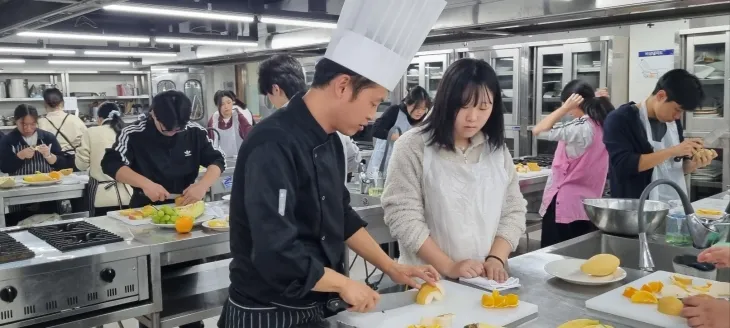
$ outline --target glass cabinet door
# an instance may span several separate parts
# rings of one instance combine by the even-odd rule
[[[688,71],[694,74],[700,79],[705,95],[705,99],[700,108],[692,112],[686,112],[686,130],[694,132],[709,132],[722,128],[727,129],[728,125],[726,104],[730,101],[727,91],[729,86],[728,81],[728,56],[727,49],[730,38],[727,33],[714,35],[694,36],[688,37],[685,64]]]
[[[542,47],[537,49],[536,85],[535,89],[538,93],[535,95],[536,99],[536,113],[535,118],[539,121],[561,106],[560,95],[563,85],[566,81],[565,72],[565,64],[564,57],[565,47],[561,45],[553,47]]]
[[[416,86],[420,85],[420,66],[419,62],[415,60],[408,66],[405,77],[405,82],[404,84],[405,88],[403,96],[405,97],[412,88]]]
[[[424,56],[422,64],[424,68],[424,86],[430,95],[432,99],[435,97],[439,84],[443,77],[443,75],[447,65],[446,59],[446,55],[439,55],[435,56]]]
[[[597,89],[606,85],[605,78],[605,66],[602,59],[601,52],[601,44],[597,42],[592,43],[585,43],[570,45],[571,53],[570,54],[571,60],[570,64],[571,68],[571,79],[579,79],[586,82]]]
[[[519,125],[519,119],[516,106],[517,106],[518,89],[519,85],[518,75],[519,49],[502,49],[491,51],[489,63],[495,70],[502,92],[502,98],[504,105],[504,112],[505,114],[504,121],[506,125]]]

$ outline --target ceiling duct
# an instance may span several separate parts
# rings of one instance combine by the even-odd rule
[[[0,38],[14,34],[22,30],[33,30],[52,25],[69,19],[95,11],[106,5],[126,2],[126,0],[79,0],[71,4],[54,9],[26,20],[11,23],[7,25],[0,25]],[[32,0],[24,0],[17,4],[26,10],[33,10],[34,8],[40,10],[46,6],[41,4],[53,4],[53,2],[42,2],[34,4],[28,3]],[[17,13],[11,8],[3,8],[6,13],[17,16]],[[2,20],[7,24],[9,20]]]

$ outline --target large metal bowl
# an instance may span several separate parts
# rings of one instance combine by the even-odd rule
[[[639,203],[639,199],[616,199],[605,198],[601,199],[584,199],[583,205],[590,220],[597,228],[606,233],[633,237],[639,235],[638,213]],[[647,234],[664,233],[666,218],[670,208],[669,204],[663,202],[646,200],[644,206],[644,216],[647,221]]]

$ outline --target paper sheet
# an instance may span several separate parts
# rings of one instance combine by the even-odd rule
[[[723,211],[725,210],[727,206],[730,199],[726,198],[722,199],[707,198],[692,203],[692,205],[695,210],[700,209],[709,209]]]

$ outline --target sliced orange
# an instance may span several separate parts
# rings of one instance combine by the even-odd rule
[[[487,294],[483,294],[482,296],[481,303],[482,307],[489,308],[495,307],[494,306],[495,304],[494,299],[491,295]]]
[[[510,307],[514,307],[518,306],[519,302],[519,296],[515,294],[509,294],[505,296],[507,305],[505,306]]]
[[[627,287],[624,291],[622,295],[625,297],[630,298],[638,291],[636,288],[632,287]]]
[[[692,278],[678,275],[674,275],[669,279],[671,279],[675,282],[678,282],[686,286],[688,285],[692,285],[693,280]]]
[[[653,289],[647,284],[645,284],[643,285],[642,286],[640,290],[642,291],[645,291],[649,293],[654,293]]]
[[[60,172],[56,171],[51,171],[48,175],[49,177],[55,180],[59,180],[61,179],[63,175]]]
[[[519,304],[519,296],[515,294],[500,295],[499,291],[495,290],[490,294],[485,294],[482,296],[481,303],[482,307],[489,308],[508,308],[517,307]]]
[[[647,284],[651,289],[654,293],[660,293],[664,285],[661,281],[652,281]]]
[[[59,171],[61,172],[60,173],[67,176],[71,174],[72,172],[73,174],[73,169],[63,169]]]
[[[656,297],[653,293],[645,291],[646,290],[639,290],[631,296],[631,302],[635,303],[644,304],[656,304],[658,301]]]

